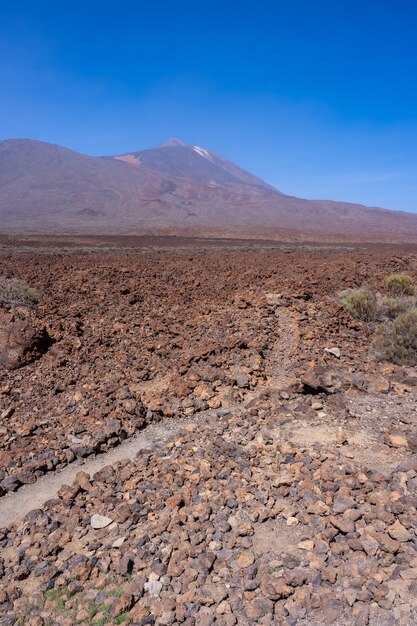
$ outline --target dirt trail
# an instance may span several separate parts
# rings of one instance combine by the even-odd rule
[[[18,492],[10,494],[0,499],[0,528],[4,528],[17,520],[22,519],[29,511],[41,507],[46,501],[55,497],[63,484],[71,484],[80,470],[92,475],[104,467],[124,459],[133,459],[139,450],[149,447],[159,442],[168,440],[171,436],[183,429],[190,420],[179,419],[149,426],[144,431],[106,453],[88,459],[77,461],[68,466],[61,471],[44,475],[36,483],[23,486]]]
[[[277,308],[276,315],[278,319],[280,333],[269,356],[269,360],[266,372],[268,379],[268,384],[279,389],[284,389],[292,385],[296,379],[294,371],[294,365],[297,361],[297,354],[299,350],[300,337],[299,326],[297,319],[298,314],[289,310],[288,308]]]

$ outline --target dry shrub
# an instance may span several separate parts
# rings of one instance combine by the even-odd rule
[[[356,319],[368,322],[371,321],[375,321],[378,317],[378,302],[375,292],[367,287],[363,287],[359,289],[347,289],[339,293],[339,299],[348,312]]]
[[[416,305],[416,299],[410,296],[394,297],[383,296],[378,299],[379,318],[383,321],[389,319],[394,319],[403,313],[415,307]]]
[[[412,366],[417,365],[417,308],[414,308],[402,313],[394,320],[381,325],[377,329],[373,343],[373,346],[377,359],[390,361],[399,365]]]
[[[396,296],[413,295],[415,292],[415,288],[413,278],[407,275],[403,274],[392,274],[384,277],[384,286],[392,295]]]
[[[417,365],[417,301],[412,277],[402,274],[393,274],[385,277],[383,286],[393,295],[387,296],[377,292],[366,285],[358,289],[347,289],[339,294],[339,299],[352,317],[368,322],[380,323],[376,330],[372,346],[376,358],[380,360],[387,360],[400,365],[412,366]]]
[[[15,279],[0,276],[0,308],[4,308],[8,309],[19,306],[24,306],[31,307],[39,301],[40,295],[36,289],[28,286]]]

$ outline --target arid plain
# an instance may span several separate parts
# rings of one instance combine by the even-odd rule
[[[0,308],[0,526],[0,621],[2,625],[148,624],[186,626],[277,624],[288,626],[417,624],[417,431],[417,369],[376,360],[371,348],[374,324],[353,319],[337,298],[341,291],[367,284],[379,291],[387,274],[405,273],[417,279],[416,246],[282,244],[274,242],[162,239],[4,238],[0,242],[1,277],[25,285],[37,297]]]

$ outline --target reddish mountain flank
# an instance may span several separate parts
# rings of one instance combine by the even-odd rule
[[[417,214],[393,211],[340,202],[305,200],[283,194],[266,183],[220,156],[203,148],[187,145],[176,139],[172,139],[158,148],[109,157],[91,157],[51,144],[30,140],[7,140],[0,143],[0,233],[14,232],[88,234],[159,234],[209,236],[412,242],[417,241]]]

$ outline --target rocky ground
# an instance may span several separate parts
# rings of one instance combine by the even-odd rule
[[[128,460],[104,468],[92,477],[81,472],[73,485],[60,488],[59,496],[0,532],[0,624],[188,624],[379,625],[417,623],[417,500],[416,371],[373,361],[369,349],[372,328],[350,318],[335,298],[337,291],[369,281],[378,286],[387,273],[403,271],[417,276],[417,255],[413,249],[278,249],[143,252],[2,252],[2,274],[25,282],[43,294],[39,305],[0,311],[0,495],[6,504],[12,492],[76,460],[105,452],[152,422],[188,418],[182,432]]]

